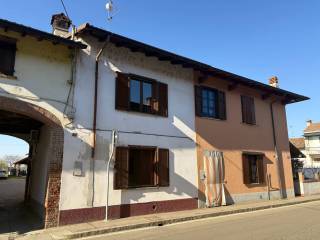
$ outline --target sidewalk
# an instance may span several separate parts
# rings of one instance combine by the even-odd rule
[[[320,201],[320,195],[314,195],[316,196],[302,197],[286,200],[279,200],[240,204],[215,208],[197,209],[193,210],[170,213],[155,214],[107,221],[102,221],[65,226],[32,232],[25,235],[10,239],[27,240],[35,239],[44,240],[53,240],[72,239],[116,232],[141,228],[157,226],[193,220],[227,215],[255,211],[265,209],[274,208],[316,201]],[[0,235],[0,240],[8,240],[8,235]]]

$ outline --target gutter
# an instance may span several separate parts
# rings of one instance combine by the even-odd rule
[[[273,142],[274,144],[275,158],[277,166],[278,181],[280,193],[281,200],[285,198],[284,193],[282,187],[282,183],[281,172],[279,159],[278,150],[276,135],[275,126],[274,118],[273,105],[276,101],[272,101],[270,104],[270,109],[272,124]]]
[[[97,121],[98,97],[98,93],[99,75],[99,61],[103,51],[109,42],[111,37],[109,34],[106,40],[101,48],[98,53],[95,60],[95,70],[94,95],[94,103],[93,122],[93,142],[91,154],[92,159],[94,159],[95,155],[96,145],[96,139],[97,125]]]

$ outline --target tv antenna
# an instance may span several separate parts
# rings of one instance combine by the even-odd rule
[[[116,14],[116,10],[117,10],[112,0],[110,0],[106,3],[106,7],[105,5],[108,15],[108,21],[111,21],[115,15]]]

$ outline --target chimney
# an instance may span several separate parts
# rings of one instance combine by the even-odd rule
[[[312,124],[312,120],[308,120],[306,121],[307,123],[307,127],[308,127]]]
[[[52,16],[51,22],[52,28],[52,32],[53,34],[61,37],[65,37],[69,32],[69,28],[70,28],[72,22],[71,21],[64,13],[59,13],[61,14],[56,14]]]
[[[275,76],[274,76],[270,78],[269,81],[269,85],[273,87],[278,88],[279,86],[278,78]]]

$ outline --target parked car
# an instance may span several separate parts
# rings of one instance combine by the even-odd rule
[[[0,178],[8,178],[8,172],[5,170],[0,170]]]

